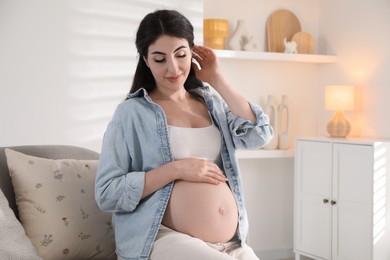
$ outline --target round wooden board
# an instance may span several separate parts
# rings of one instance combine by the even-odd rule
[[[295,34],[294,34],[292,38],[292,41],[295,41],[297,44],[297,49],[298,53],[307,54],[313,54],[314,52],[314,48],[315,44],[314,39],[309,33],[305,32],[299,32]]]
[[[267,21],[267,36],[268,52],[284,52],[285,48],[284,45],[284,37],[287,41],[291,41],[294,34],[301,31],[301,26],[299,21],[297,17],[291,12],[287,10],[282,9],[273,12],[270,16]]]

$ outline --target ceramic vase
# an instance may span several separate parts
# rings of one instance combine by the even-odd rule
[[[268,95],[268,98],[266,103],[264,107],[264,111],[269,117],[270,124],[273,128],[274,132],[274,135],[272,139],[268,145],[264,146],[264,149],[269,149],[269,150],[278,148],[278,122],[279,124],[278,115],[278,106],[275,97],[272,95]]]
[[[259,44],[253,40],[253,37],[251,36],[245,37],[245,36],[241,39],[243,39],[242,46],[241,45],[242,50],[247,51],[260,51],[261,49],[261,48],[260,44]]]
[[[279,149],[285,150],[289,148],[290,137],[291,131],[291,117],[289,108],[288,103],[288,99],[287,95],[283,95],[282,98],[281,102],[278,107],[278,145]]]
[[[227,49],[234,50],[243,50],[243,47],[245,39],[248,39],[247,31],[246,26],[246,21],[242,19],[239,19],[237,22],[236,28],[230,37],[227,42]]]

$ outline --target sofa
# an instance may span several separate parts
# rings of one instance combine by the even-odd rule
[[[24,259],[28,260],[39,259],[116,259],[114,234],[111,222],[111,213],[103,212],[99,210],[94,199],[94,183],[99,156],[98,153],[81,147],[64,145],[30,145],[24,146],[0,147],[0,259]]]

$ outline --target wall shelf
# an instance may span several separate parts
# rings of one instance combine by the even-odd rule
[[[290,149],[291,150],[270,150],[258,149],[255,149],[251,150],[236,150],[236,155],[238,159],[259,159],[264,158],[262,159],[275,158],[294,158],[294,150]]]
[[[234,59],[250,60],[269,61],[282,61],[295,62],[312,63],[321,64],[330,63],[334,63],[337,61],[337,57],[333,55],[304,54],[291,54],[271,52],[264,52],[244,51],[222,50],[214,50],[219,58]]]

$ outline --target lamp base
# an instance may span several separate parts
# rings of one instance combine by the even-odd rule
[[[332,119],[328,124],[327,126],[327,130],[330,136],[332,137],[343,138],[347,136],[350,133],[351,127],[350,123],[345,119],[343,111],[335,111],[335,113]]]

